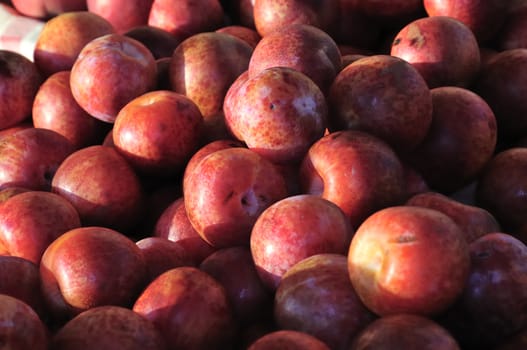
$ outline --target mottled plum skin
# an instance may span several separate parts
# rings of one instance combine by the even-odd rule
[[[179,267],[166,271],[148,285],[134,303],[133,310],[153,323],[160,332],[171,349],[228,349],[232,343],[237,327],[229,301],[225,290],[221,284],[207,273],[195,267]]]
[[[188,217],[193,226],[203,239],[215,247],[227,247],[237,245],[248,245],[251,229],[259,215],[269,206],[287,195],[287,186],[284,178],[274,164],[251,150],[240,147],[233,147],[213,152],[204,158],[190,171],[185,172],[183,183],[183,194]]]
[[[283,28],[263,37],[255,48],[250,60],[249,67],[249,76],[253,77],[266,68],[277,67],[288,67],[299,71],[303,73],[315,82],[322,92],[326,93],[337,73],[340,71],[342,62],[340,52],[336,43],[330,35],[320,29],[310,25],[300,24],[295,25],[290,25]]]
[[[6,295],[0,294],[0,336],[3,340],[3,346],[8,349],[31,350],[44,350],[48,349],[48,344],[49,340],[47,328],[38,315],[28,304],[14,297]]]
[[[494,215],[502,226],[504,231],[515,235],[522,232],[522,226],[526,225],[525,213],[527,209],[527,202],[525,199],[525,191],[527,187],[527,149],[522,147],[516,147],[507,149],[496,154],[491,160],[479,178],[476,189],[476,204],[484,208]],[[527,236],[521,238],[527,242]]]
[[[312,335],[323,341],[333,349],[349,349],[352,339],[366,326],[377,317],[366,308],[355,292],[348,275],[347,260],[344,254],[317,254],[302,260],[293,266],[286,272],[276,290],[274,302],[274,317],[279,328],[301,331]]]
[[[136,0],[132,1],[126,0],[114,0],[110,2],[103,0],[84,0],[89,11],[102,17],[112,24],[112,25],[118,33],[123,33],[135,27],[147,24],[149,12],[153,2],[153,0]]]
[[[478,73],[480,66],[480,56],[478,42],[471,30],[463,23],[453,18],[445,16],[436,16],[416,19],[405,26],[398,32],[391,46],[390,54],[403,59],[412,64],[422,75],[430,88],[449,85],[466,87],[471,83]]]
[[[456,336],[465,348],[492,348],[503,342],[527,326],[527,268],[525,264],[527,257],[527,246],[519,240],[508,234],[501,232],[496,232],[481,237],[474,241],[470,245],[471,265],[467,282],[458,302],[453,307],[445,324]]]
[[[110,305],[130,307],[141,291],[146,281],[146,268],[141,251],[134,241],[117,231],[103,227],[90,226],[77,228],[66,232],[48,246],[42,257],[40,268],[44,298],[50,311],[50,317],[60,324],[84,311],[97,306]]]
[[[466,204],[438,192],[428,191],[427,192],[416,194],[409,198],[405,203],[407,205],[423,207],[437,210],[449,216],[461,229],[464,234],[467,241],[469,243],[486,234],[501,231],[501,226],[493,215],[488,211],[478,206],[474,205]]]
[[[116,32],[113,26],[104,18],[92,12],[86,11],[74,11],[60,14],[46,22],[38,37],[35,47],[34,54],[34,62],[39,69],[45,76],[49,76],[57,72],[62,71],[70,70],[83,47],[89,42],[95,38]]]
[[[160,215],[154,226],[153,236],[169,240],[177,243],[184,248],[187,255],[195,264],[199,264],[208,256],[217,250],[202,238],[189,221],[184,203],[184,197],[179,197],[166,208]]]
[[[224,25],[224,11],[219,0],[207,0],[198,2],[191,0],[179,0],[175,2],[171,0],[153,0],[149,14],[147,24],[151,26],[163,29],[178,38],[185,39],[195,34],[213,31]]]
[[[142,25],[136,26],[124,32],[124,35],[128,36],[137,40],[144,44],[151,52],[156,60],[163,58],[167,58],[171,57],[175,48],[181,43],[182,39],[175,37],[170,33],[160,28],[146,25]]]
[[[259,34],[263,37],[292,24],[300,24],[313,26],[331,34],[335,31],[335,27],[339,12],[339,0],[328,0],[324,1],[314,0],[295,0],[291,1],[275,0],[253,0],[253,15],[254,25]]]
[[[254,323],[262,320],[272,306],[272,295],[265,287],[259,277],[249,247],[243,246],[238,246],[220,249],[209,255],[198,267],[207,273],[217,280],[225,289],[237,321],[242,325]]]
[[[59,14],[66,12],[86,10],[86,0],[34,0],[30,1],[24,0],[14,0],[10,2],[18,12],[26,16],[37,18],[44,20]]]
[[[255,340],[248,348],[248,350],[272,350],[276,349],[291,350],[302,350],[306,349],[315,350],[330,350],[329,346],[315,337],[306,333],[292,330],[277,330],[265,334]]]
[[[216,32],[228,34],[236,37],[243,40],[247,43],[254,49],[258,43],[260,41],[261,37],[258,32],[250,27],[239,25],[227,25],[216,30]]]
[[[54,131],[40,128],[34,128],[32,127],[21,130],[3,138],[0,144],[0,189],[15,186],[33,190],[42,190],[47,191],[51,189],[51,183],[55,173],[60,164],[75,150],[73,145],[63,136]]]
[[[323,135],[326,129],[328,109],[324,95],[312,80],[302,73],[287,67],[271,67],[263,70],[253,76],[249,74],[242,74],[233,84],[227,93],[224,106],[225,122],[231,134],[246,144],[248,148],[275,163],[299,163],[311,145]]]
[[[444,193],[451,193],[476,180],[485,166],[494,154],[498,138],[498,127],[495,115],[487,102],[477,94],[465,88],[448,86],[431,89],[433,113],[431,126],[425,137],[417,148],[405,156],[406,160],[420,173],[431,188]]]
[[[11,198],[2,204],[0,208],[0,243],[8,250],[9,255],[22,257],[38,265],[43,253],[50,243],[64,233],[81,225],[80,218],[75,208],[64,197],[45,191],[27,191]]]
[[[26,119],[14,125],[0,130],[0,140],[6,137],[7,136],[19,131],[30,128],[34,127],[33,123],[31,119]]]
[[[410,64],[399,58],[386,55],[374,55],[357,60],[342,70],[333,81],[329,94],[330,118],[330,130],[360,130],[371,133],[388,142],[394,149],[405,151],[411,150],[421,143],[427,134],[432,121],[432,97],[426,82],[417,70]]]
[[[199,162],[204,158],[210,154],[216,151],[229,148],[236,147],[245,147],[245,144],[240,141],[230,138],[225,139],[220,139],[209,142],[204,145],[192,155],[185,168],[185,172],[192,173]]]
[[[58,168],[52,181],[52,191],[68,199],[78,211],[83,225],[92,225],[110,227],[128,234],[134,228],[139,219],[143,203],[144,193],[142,185],[137,175],[129,164],[114,148],[100,145],[94,145],[76,151],[63,161]]]
[[[223,120],[223,103],[227,91],[236,78],[248,68],[249,62],[253,49],[250,45],[241,39],[224,33],[214,32],[206,32],[193,35],[178,45],[171,56],[169,68],[169,79],[172,90],[185,95],[197,105],[205,119],[206,129],[205,138],[210,141],[216,138],[215,135],[227,134]]]
[[[29,118],[31,114],[32,106],[34,97],[43,79],[34,62],[20,54],[12,51],[4,50],[0,50],[0,98],[2,101],[2,107],[0,110],[0,130],[13,126]]]
[[[147,279],[150,282],[160,275],[164,272],[176,267],[185,266],[196,266],[195,262],[186,251],[184,246],[177,242],[160,237],[154,237],[148,236],[137,241],[136,244],[140,249],[145,262]]]
[[[148,48],[140,42],[130,37],[114,33],[101,36],[91,41],[83,47],[71,69],[70,84],[73,96],[79,105],[93,117],[109,123],[113,123],[120,109],[133,99],[155,88],[157,81],[157,65],[154,57]]]
[[[32,110],[32,119],[34,127],[52,130],[62,135],[70,141],[76,149],[78,149],[96,144],[100,144],[111,126],[107,123],[93,117],[80,107],[73,97],[70,87],[70,72],[67,70],[51,74],[41,85],[34,99]]]
[[[474,91],[484,99],[492,109],[496,117],[499,135],[499,144],[508,145],[512,144],[519,138],[527,134],[527,102],[524,97],[527,92],[527,88],[524,82],[527,77],[527,49],[523,48],[501,51],[489,62],[486,64],[478,75],[473,87]]]
[[[304,158],[301,165],[299,174],[302,192],[319,195],[338,205],[348,217],[353,228],[357,228],[364,219],[381,208],[399,203],[405,195],[405,187],[404,170],[399,158],[390,146],[377,137],[361,131],[349,130],[333,132],[323,137],[313,144]]]
[[[104,306],[95,307],[80,314],[73,318],[53,334],[50,341],[51,348],[59,350],[75,350],[108,349],[117,348],[125,350],[162,350],[166,349],[166,344],[162,336],[152,323],[128,308],[116,306],[108,305]]]
[[[507,10],[510,3],[498,0],[478,1],[480,0],[464,0],[460,1],[452,0],[424,0],[423,3],[426,13],[430,16],[448,16],[457,19],[466,25],[475,35],[479,43],[483,44],[494,38],[504,23],[507,16]]]
[[[266,287],[272,291],[276,290],[284,274],[294,265],[300,261],[313,255],[324,253],[345,254],[348,248],[354,231],[347,218],[337,205],[316,195],[303,194],[288,197],[277,202],[270,206],[259,216],[252,229],[250,240],[250,248],[258,274]]]
[[[160,177],[170,177],[182,172],[187,162],[200,145],[204,126],[203,117],[195,103],[184,95],[172,91],[158,90],[145,93],[137,97],[124,106],[118,113],[114,123],[112,135],[114,146],[139,173]]]
[[[48,317],[44,305],[43,295],[41,289],[41,279],[38,265],[26,259],[14,256],[4,255],[0,255],[0,294],[10,295],[26,303],[44,320]]]
[[[381,316],[399,313],[408,313],[426,316],[438,315],[452,305],[461,294],[465,285],[470,265],[469,248],[463,233],[457,224],[445,214],[432,209],[408,206],[394,206],[377,211],[366,219],[358,228],[351,243],[348,254],[348,264],[350,279],[357,293],[365,305],[371,310]]]
[[[431,319],[420,316],[408,314],[399,314],[395,315],[385,316],[378,319],[365,328],[355,339],[349,350],[364,350],[368,349],[389,350],[421,349],[426,350],[444,349],[447,350],[460,350],[457,340],[443,327]]]

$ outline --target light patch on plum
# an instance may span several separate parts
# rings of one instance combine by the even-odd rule
[[[265,247],[264,252],[264,256],[273,256],[276,250],[274,245],[272,244],[267,244]]]
[[[123,41],[122,44],[121,48],[124,55],[128,56],[135,59],[138,59],[137,62],[144,66],[148,66],[148,62],[145,58],[145,53],[141,50],[135,45],[134,44],[127,41]]]
[[[527,196],[527,191],[525,189],[521,188],[515,191],[515,197],[518,198],[526,198]]]
[[[408,28],[408,36],[410,40],[412,46],[414,46],[419,49],[425,44],[425,39],[419,28],[419,26],[411,24]]]
[[[360,279],[366,278],[368,284],[372,282],[377,274],[381,269],[384,261],[385,253],[382,247],[376,242],[360,242],[353,250],[352,263],[355,268],[359,269],[359,273]]]
[[[259,94],[261,98],[265,98],[271,95],[272,91],[273,91],[272,87],[268,86],[261,86],[259,90]]]
[[[258,197],[254,190],[252,188],[242,195],[241,200],[241,204],[249,216],[256,216],[261,210],[262,205],[261,205],[264,200],[263,198]]]
[[[126,147],[135,143],[135,134],[129,131],[125,131],[121,133],[120,132],[119,140],[119,144],[125,147]]]
[[[317,106],[317,105],[312,97],[304,96],[296,98],[292,101],[292,104],[297,111],[298,111],[300,115],[310,115],[315,113]]]

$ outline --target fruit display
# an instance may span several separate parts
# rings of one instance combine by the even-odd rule
[[[0,0],[0,344],[9,349],[288,350],[322,349],[327,350],[522,350],[527,348],[527,0],[31,0]]]

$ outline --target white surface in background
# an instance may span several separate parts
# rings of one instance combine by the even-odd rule
[[[0,50],[10,50],[21,54],[32,61],[33,61],[33,55],[36,43],[40,33],[44,25],[44,22],[34,19],[14,14],[13,11],[6,6],[0,4]]]

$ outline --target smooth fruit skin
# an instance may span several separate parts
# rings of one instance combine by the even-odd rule
[[[460,87],[447,86],[431,89],[432,103],[433,112],[431,125],[426,135],[418,147],[404,156],[409,163],[420,172],[429,186],[438,191],[448,194],[458,190],[476,180],[495,152],[498,139],[498,131],[499,127],[494,112],[484,99],[470,90]]]
[[[262,37],[258,43],[250,59],[248,70],[250,78],[265,69],[275,67],[288,67],[301,72],[310,78],[319,88],[325,94],[342,65],[341,55],[337,44],[328,33],[312,25],[300,24],[291,24]]]
[[[293,265],[306,258],[315,254],[326,253],[345,254],[353,235],[353,229],[344,213],[337,205],[317,195],[301,194],[282,199],[271,205],[259,216],[252,229],[250,240],[250,249],[260,278],[266,287],[273,291],[278,287],[283,276]]]
[[[52,181],[52,192],[56,193],[69,200],[78,211],[83,225],[104,226],[128,233],[134,228],[139,219],[143,204],[144,192],[143,187],[136,173],[124,157],[120,155],[115,148],[99,145],[94,145],[76,151],[63,161],[58,168]]]
[[[458,301],[446,316],[446,326],[450,328],[465,348],[474,348],[495,347],[524,329],[527,325],[527,267],[525,263],[527,256],[527,246],[522,242],[509,234],[501,232],[496,232],[481,237],[470,244],[471,265],[467,281],[463,291]]]
[[[37,18],[44,20],[64,12],[77,11],[81,11],[86,9],[86,0],[34,0],[30,1],[24,0],[15,0],[11,2],[15,9],[25,16]]]
[[[479,178],[475,191],[476,203],[493,214],[506,232],[516,235],[521,239],[527,241],[527,237],[522,237],[522,227],[526,224],[525,213],[527,209],[527,202],[524,194],[527,187],[527,149],[522,147],[514,147],[499,152],[492,158]]]
[[[32,105],[34,97],[43,79],[42,76],[34,62],[20,54],[9,50],[0,50],[0,100],[2,104],[0,111],[0,130],[13,126],[29,118],[30,118]]]
[[[254,74],[242,74],[233,84],[227,93],[224,106],[225,120],[227,126],[232,135],[246,144],[248,148],[277,164],[297,163],[302,159],[311,145],[324,135],[327,124],[328,107],[324,95],[314,82],[304,74],[291,68],[283,67],[271,67]]]
[[[229,87],[236,78],[247,69],[253,48],[243,40],[224,33],[214,32],[205,32],[191,36],[179,44],[172,53],[169,68],[169,79],[172,90],[185,95],[195,103],[208,123],[222,113],[223,101]]]
[[[430,16],[448,16],[456,19],[462,22],[473,31],[480,44],[485,44],[494,39],[504,23],[507,17],[507,12],[510,3],[498,0],[483,1],[477,0],[464,0],[460,1],[452,0],[424,0],[423,3],[426,13]]]
[[[403,59],[412,64],[424,78],[430,88],[442,86],[460,86],[464,87],[470,85],[478,73],[480,66],[480,55],[478,42],[471,30],[463,23],[453,18],[446,16],[435,16],[417,19],[407,24],[398,32],[391,46],[390,54]]]
[[[75,151],[74,146],[62,135],[52,130],[30,127],[5,136],[0,144],[0,189],[16,186],[32,190],[50,191],[51,184],[57,169],[67,157]]]
[[[353,228],[357,228],[363,220],[374,212],[382,208],[399,203],[405,194],[404,186],[404,169],[399,157],[389,145],[377,137],[365,132],[352,130],[333,132],[324,136],[312,145],[303,160],[299,172],[301,190],[306,193],[319,195],[328,200],[338,205],[349,218]]]
[[[41,279],[38,265],[26,259],[14,256],[6,255],[0,255],[0,294],[9,295],[22,301],[29,305],[40,317],[43,321],[47,319],[47,311],[44,306],[44,302],[41,287]]]
[[[166,271],[148,285],[134,303],[133,310],[153,323],[163,336],[169,349],[226,349],[231,343],[237,327],[226,292],[222,285],[207,273],[195,267],[180,267]]]
[[[339,16],[339,0],[327,0],[322,2],[314,0],[295,0],[291,1],[271,0],[252,0],[253,10],[252,8],[253,22],[254,26],[261,36],[266,36],[277,30],[280,30],[289,25],[309,25],[320,29],[331,34],[335,29]]]
[[[153,0],[136,0],[132,1],[126,0],[114,0],[110,2],[103,0],[83,0],[85,3],[89,12],[94,13],[102,17],[106,20],[111,23],[117,33],[123,33],[135,27],[147,24],[149,12],[152,6]]]
[[[329,122],[331,130],[360,130],[371,133],[386,141],[395,149],[402,151],[406,151],[416,148],[425,137],[432,122],[432,98],[429,87],[418,71],[409,63],[399,58],[387,55],[373,55],[357,60],[340,71],[331,85],[328,101],[330,107]]]
[[[524,98],[526,88],[524,82],[527,77],[527,69],[525,69],[527,60],[527,49],[523,48],[502,51],[495,55],[481,70],[473,85],[473,90],[485,100],[494,112],[497,123],[499,136],[498,143],[506,147],[512,144],[527,133],[527,104]]]
[[[240,147],[234,147],[213,152],[200,161],[191,172],[185,172],[183,187],[183,195],[189,220],[201,237],[214,247],[227,247],[237,245],[248,245],[251,230],[260,213],[275,202],[287,196],[287,190],[284,177],[271,162],[249,149]]]
[[[146,46],[136,40],[124,35],[114,33],[101,36],[91,41],[83,47],[71,69],[70,82],[71,90],[74,98],[81,107],[92,116],[105,122],[113,123],[120,109],[133,99],[155,88],[157,81],[157,65],[153,56]]]
[[[389,350],[419,349],[428,350],[442,349],[449,350],[460,350],[460,346],[454,337],[443,327],[432,319],[416,315],[408,314],[399,314],[395,315],[385,316],[376,320],[369,325],[355,338],[350,350],[364,350],[368,349]]]
[[[196,264],[191,258],[182,244],[160,237],[147,236],[147,237],[137,240],[136,244],[140,249],[145,261],[148,282],[153,280],[162,273],[173,268],[183,266],[195,266]]]
[[[37,39],[34,51],[34,62],[39,69],[46,77],[61,71],[69,71],[72,67],[80,52],[87,43],[96,38],[104,35],[114,33],[115,29],[106,19],[92,12],[86,11],[71,11],[73,12],[62,13],[45,22],[44,26]]]
[[[10,255],[22,257],[38,265],[45,250],[54,240],[67,231],[81,226],[79,214],[70,202],[60,195],[44,191],[28,191],[15,196],[4,202],[0,208],[0,242],[8,251]]]
[[[182,40],[170,34],[170,33],[163,29],[143,24],[144,25],[135,26],[124,32],[124,35],[134,38],[144,44],[151,52],[156,60],[157,60],[165,58],[169,60],[175,48],[180,44]]]
[[[146,283],[146,269],[145,262],[140,249],[131,239],[119,232],[105,227],[87,226],[68,231],[50,244],[42,256],[40,267],[44,297],[52,318],[60,323],[68,320],[85,310],[101,305],[131,306]]]
[[[135,312],[128,308],[116,306],[106,305],[92,308],[81,313],[70,320],[56,331],[53,335],[50,342],[51,348],[58,350],[90,350],[94,349],[105,350],[119,349],[126,350],[162,350],[166,349],[166,344],[162,336],[152,323]]]
[[[202,146],[200,149],[195,152],[187,163],[185,168],[185,172],[192,173],[199,162],[204,158],[215,151],[235,147],[246,147],[244,143],[240,141],[229,138],[225,138],[211,141]]]
[[[229,25],[226,25],[216,30],[216,32],[221,33],[228,34],[236,37],[243,40],[250,45],[253,49],[261,39],[261,37],[258,33],[253,27],[249,27],[237,24],[233,24]]]
[[[211,254],[200,263],[199,268],[209,274],[223,285],[233,309],[234,314],[239,323],[243,325],[254,323],[264,319],[272,305],[272,295],[265,287],[259,277],[249,247],[243,246],[236,246],[227,248],[219,249]]]
[[[223,25],[225,21],[225,13],[219,0],[208,0],[196,2],[191,0],[179,0],[175,2],[171,0],[153,0],[148,16],[147,24],[151,26],[161,28],[178,38],[185,39],[195,34],[213,31]]]
[[[201,144],[204,122],[203,117],[195,103],[184,95],[175,92],[163,90],[158,90],[145,93],[126,104],[119,112],[114,123],[112,134],[114,145],[121,155],[140,173],[160,177],[171,177],[181,172],[186,163]]]
[[[44,350],[48,349],[48,329],[33,309],[26,303],[14,297],[2,294],[0,294],[0,338],[3,347],[7,349],[28,350]]]
[[[111,127],[111,125],[93,117],[80,107],[73,97],[70,86],[70,70],[65,70],[52,74],[41,84],[33,101],[32,114],[33,127],[52,130],[62,135],[70,141],[77,150],[91,145],[100,144],[108,131]]]
[[[410,197],[405,203],[407,205],[418,206],[437,210],[442,212],[452,218],[461,229],[465,236],[468,243],[473,241],[482,236],[487,234],[501,231],[501,226],[494,216],[488,211],[478,206],[464,203],[440,193],[432,191],[426,191],[428,192],[418,193]]]
[[[366,219],[356,231],[348,251],[348,265],[350,278],[357,293],[366,306],[380,316],[401,313],[410,313],[425,316],[436,315],[446,310],[461,294],[466,282],[470,265],[469,248],[463,233],[454,221],[441,212],[431,209],[407,206],[394,206],[377,211]]]
[[[248,348],[248,350],[273,350],[277,349],[290,350],[302,350],[306,349],[315,350],[330,350],[329,346],[315,337],[306,333],[293,330],[276,330],[263,335],[255,340]]]
[[[377,317],[366,308],[355,292],[348,275],[347,259],[345,254],[317,254],[302,260],[290,268],[283,277],[276,291],[274,301],[274,318],[279,328],[301,331],[312,335],[323,341],[333,349],[348,349],[352,340],[365,327]]]
[[[201,263],[204,259],[217,249],[205,241],[193,227],[188,218],[183,197],[179,197],[170,204],[158,217],[153,230],[152,236],[170,240],[177,243],[183,247],[189,258],[197,264]]]

